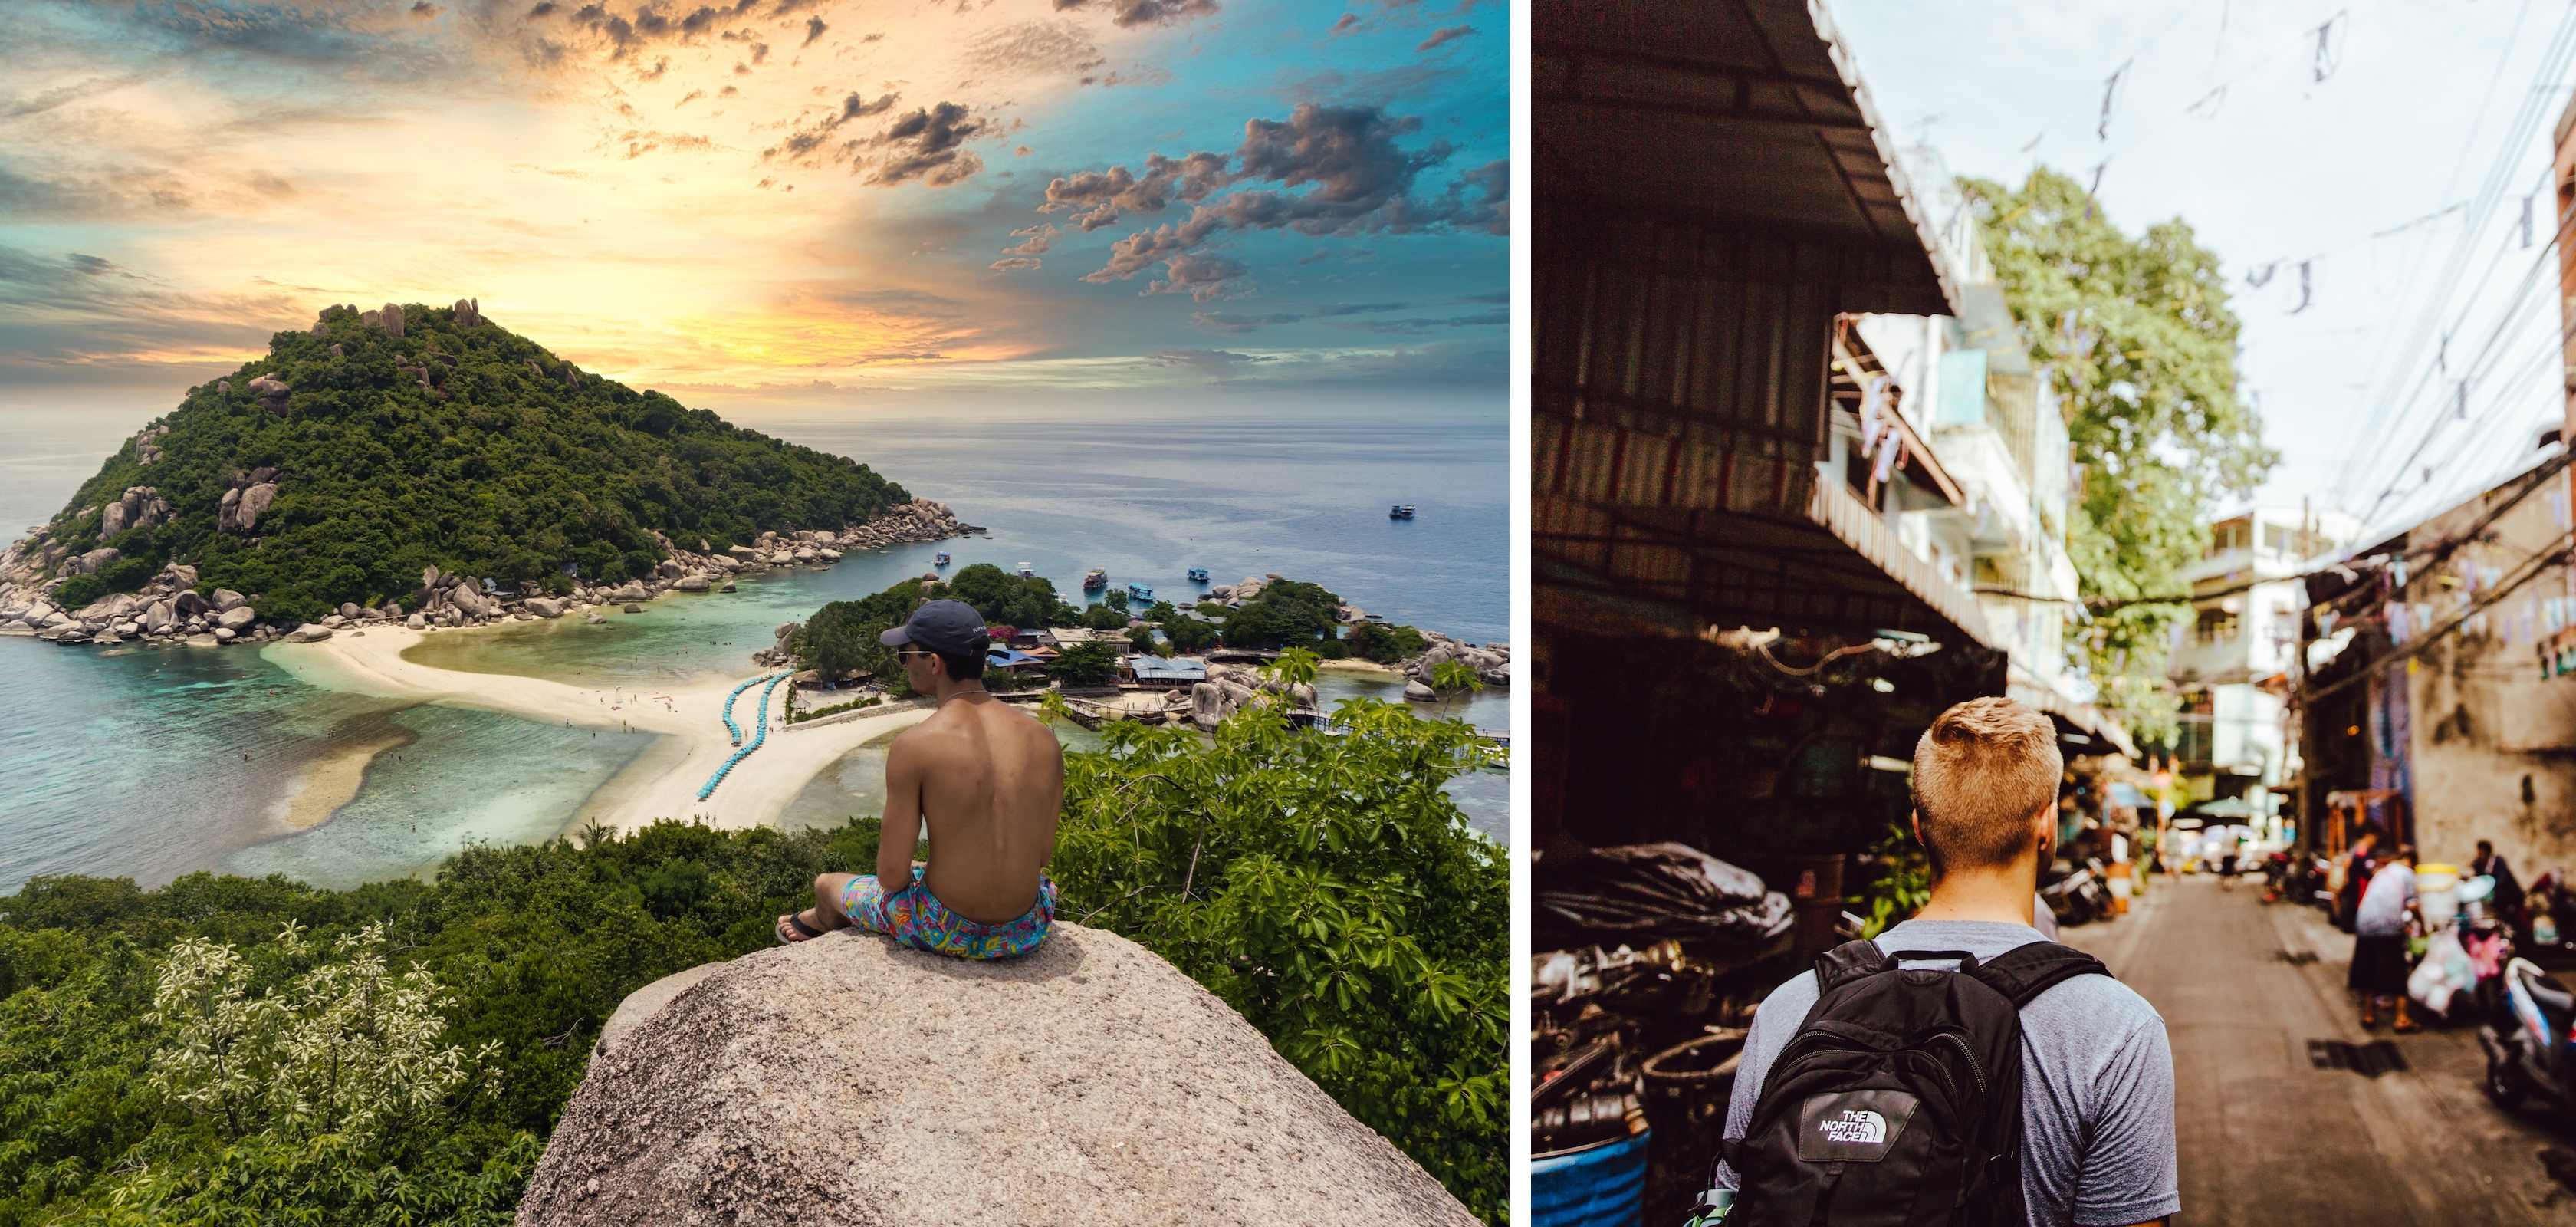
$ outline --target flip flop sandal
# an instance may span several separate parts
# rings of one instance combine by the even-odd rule
[[[801,918],[801,912],[789,913],[784,919],[785,923],[777,928],[778,945],[787,945],[817,938],[823,935],[825,931],[807,924]],[[788,936],[788,930],[791,926],[800,936],[792,938]]]

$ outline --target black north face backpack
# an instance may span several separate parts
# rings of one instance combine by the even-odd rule
[[[1724,1227],[1855,1227],[1862,1224],[2021,1227],[2027,1220],[2019,1165],[2023,1130],[2021,1008],[2047,989],[2076,975],[2110,973],[2096,958],[2057,943],[2041,942],[2019,947],[1986,964],[1961,951],[1883,953],[1866,940],[1847,943],[1817,957],[1818,1003],[1769,1069],[1745,1137],[1725,1149],[1741,1185]],[[1899,961],[1953,960],[1959,970],[1901,969]]]

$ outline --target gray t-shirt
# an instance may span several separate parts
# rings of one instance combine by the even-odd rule
[[[2139,994],[2108,976],[2074,976],[2040,995],[2021,1012],[2024,1041],[2024,1123],[2023,1178],[2029,1221],[2034,1227],[2126,1227],[2176,1214],[2179,1208],[2172,1059],[2162,1019]],[[1767,1072],[1814,1006],[1819,991],[1812,970],[1778,987],[1759,1008],[1746,1044],[1723,1134],[1731,1140],[1745,1136]],[[1883,952],[1965,950],[1985,961],[2041,938],[2028,926],[1986,921],[1909,921],[1890,928],[1876,940]],[[1739,1177],[1721,1163],[1720,1185],[1735,1188]]]

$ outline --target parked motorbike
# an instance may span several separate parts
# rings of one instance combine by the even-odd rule
[[[2478,1032],[2487,1060],[2485,1091],[2498,1106],[2511,1110],[2533,1095],[2543,1096],[2561,1111],[2576,1116],[2576,1099],[2571,1099],[2571,1090],[2576,1090],[2576,1037],[2569,1029],[2576,1024],[2576,995],[2549,973],[2527,960],[2516,956],[2506,963],[2502,976],[2503,998],[2495,1017]]]
[[[2262,900],[2267,903],[2287,900],[2295,903],[2322,906],[2331,904],[2332,892],[2326,887],[2330,864],[2325,858],[2289,850],[2270,853],[2264,863],[2266,890]]]
[[[2112,896],[2104,883],[2105,871],[2099,859],[2089,858],[2084,866],[2079,868],[2062,859],[2051,865],[2051,880],[2041,885],[2040,892],[2060,926],[2074,926],[2109,917],[2112,913]]]

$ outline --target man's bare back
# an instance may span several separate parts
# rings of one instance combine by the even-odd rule
[[[886,805],[874,875],[824,874],[816,880],[814,909],[778,918],[779,941],[799,942],[853,924],[891,935],[904,944],[967,958],[1007,958],[1034,951],[1052,923],[1055,893],[1043,870],[1053,851],[1065,780],[1061,748],[1051,730],[983,689],[985,626],[971,608],[951,600],[923,604],[905,625],[883,633],[884,643],[901,648],[900,658],[912,688],[937,700],[931,717],[898,737],[888,756]],[[913,852],[926,827],[930,853],[915,890]]]
[[[951,912],[982,924],[1004,924],[1028,912],[1037,895],[1040,873],[1053,852],[1064,781],[1062,752],[1054,733],[1037,720],[979,689],[952,694],[929,719],[898,736],[887,760],[887,803],[877,867],[880,881],[900,882],[908,875],[918,831],[927,823],[929,848],[924,884]]]

